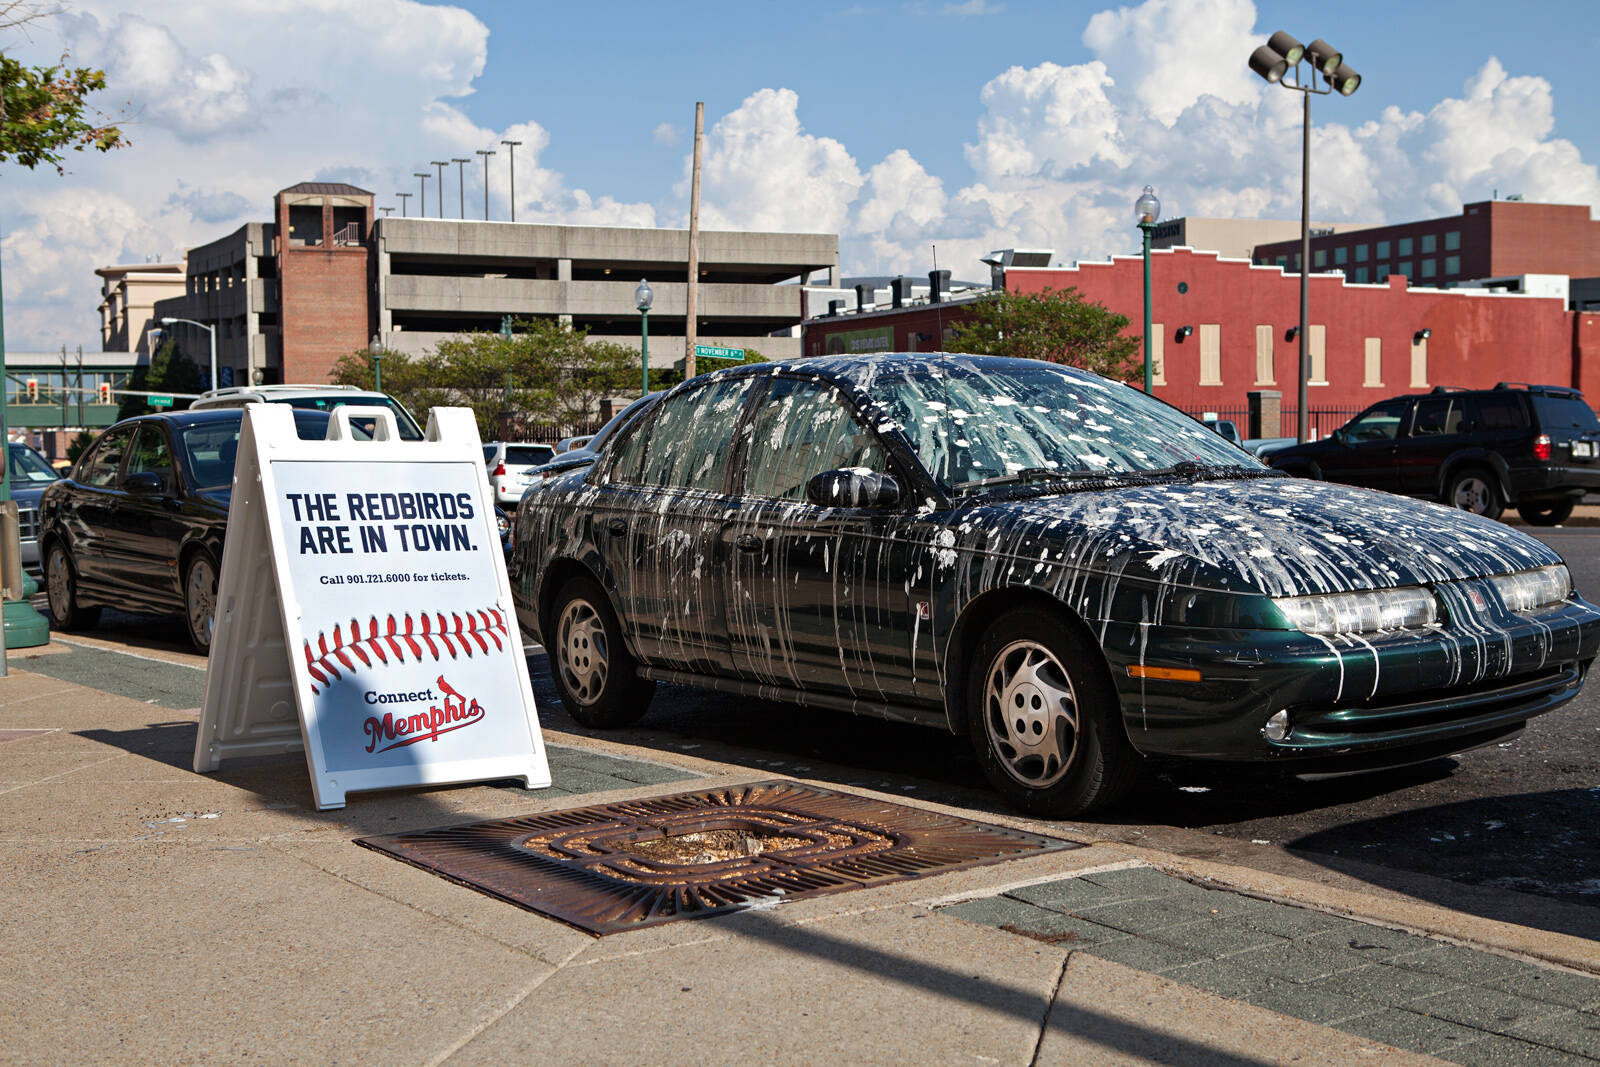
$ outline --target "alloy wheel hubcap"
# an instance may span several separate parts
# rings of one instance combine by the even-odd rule
[[[1487,511],[1489,503],[1489,487],[1485,481],[1479,478],[1473,477],[1464,479],[1458,483],[1454,496],[1454,506],[1476,514],[1481,514]]]
[[[1049,649],[1035,641],[1021,640],[1007,645],[990,663],[984,689],[983,715],[990,747],[1010,777],[1030,788],[1047,788],[1061,780],[1073,763],[1078,737],[1078,709],[1072,684],[1064,668]]]
[[[191,566],[187,588],[188,619],[192,632],[198,637],[202,637],[208,647],[214,630],[216,580],[214,571],[209,561],[201,560]]]
[[[49,605],[52,614],[59,620],[65,618],[70,606],[70,578],[67,564],[63,553],[56,549],[50,555],[47,579],[47,589]]]
[[[603,692],[608,675],[609,663],[606,633],[599,615],[588,601],[575,598],[563,611],[557,628],[559,666],[563,681],[569,693],[584,705],[595,703]]]

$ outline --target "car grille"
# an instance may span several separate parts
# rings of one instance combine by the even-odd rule
[[[20,541],[25,542],[38,541],[40,530],[38,512],[37,508],[30,504],[18,504],[20,536]]]
[[[1582,683],[1585,665],[1566,663],[1538,673],[1447,689],[1431,695],[1428,700],[1402,699],[1368,702],[1336,709],[1303,711],[1294,718],[1292,742],[1322,745],[1339,740],[1372,740],[1389,734],[1394,739],[1469,723],[1487,725],[1548,710]]]

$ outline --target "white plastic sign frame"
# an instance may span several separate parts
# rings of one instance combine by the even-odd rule
[[[379,408],[337,407],[331,414],[326,440],[303,441],[297,435],[293,410],[285,405],[251,403],[243,411],[194,769],[213,772],[224,760],[304,749],[318,810],[342,807],[349,791],[519,778],[527,788],[547,787],[551,779],[515,614],[475,419],[468,408],[434,408],[423,441],[400,440],[392,412]],[[359,440],[351,431],[351,417],[372,422],[371,440]]]

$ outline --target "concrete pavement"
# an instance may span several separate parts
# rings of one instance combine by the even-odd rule
[[[1430,1062],[1425,1053],[1463,1064],[1600,1061],[1600,948],[1593,942],[1451,911],[1389,894],[1370,894],[1097,840],[1085,828],[981,817],[1084,842],[1083,848],[598,939],[351,844],[362,836],[771,778],[771,772],[547,731],[555,789],[531,792],[506,784],[354,795],[343,811],[315,812],[303,758],[244,760],[210,776],[189,771],[202,675],[193,657],[132,658],[83,643],[14,656],[0,691],[0,914],[10,963],[0,974],[9,1019],[0,1061],[471,1063],[517,1057],[542,1062],[889,1062],[918,1061],[1122,1063]]]

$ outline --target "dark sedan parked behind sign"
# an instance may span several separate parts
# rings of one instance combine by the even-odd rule
[[[215,601],[242,411],[237,407],[142,416],[112,425],[91,444],[67,477],[46,489],[39,509],[48,604],[56,627],[67,630],[93,627],[105,607],[136,613],[184,613],[191,642],[202,653],[209,651],[215,611]],[[327,412],[295,411],[298,436],[311,440],[326,436]]]
[[[1054,364],[980,357],[889,355],[811,359],[720,371],[684,383],[619,432],[593,467],[533,487],[519,508],[513,583],[520,622],[543,638],[560,698],[581,724],[616,727],[639,717],[656,680],[834,708],[968,733],[989,779],[1024,810],[1059,817],[1109,803],[1131,784],[1143,754],[1282,763],[1303,771],[1350,770],[1427,758],[1498,740],[1575,695],[1600,645],[1600,612],[1575,594],[1561,559],[1545,545],[1483,517],[1382,493],[1283,477],[1184,414],[1127,386]]]

